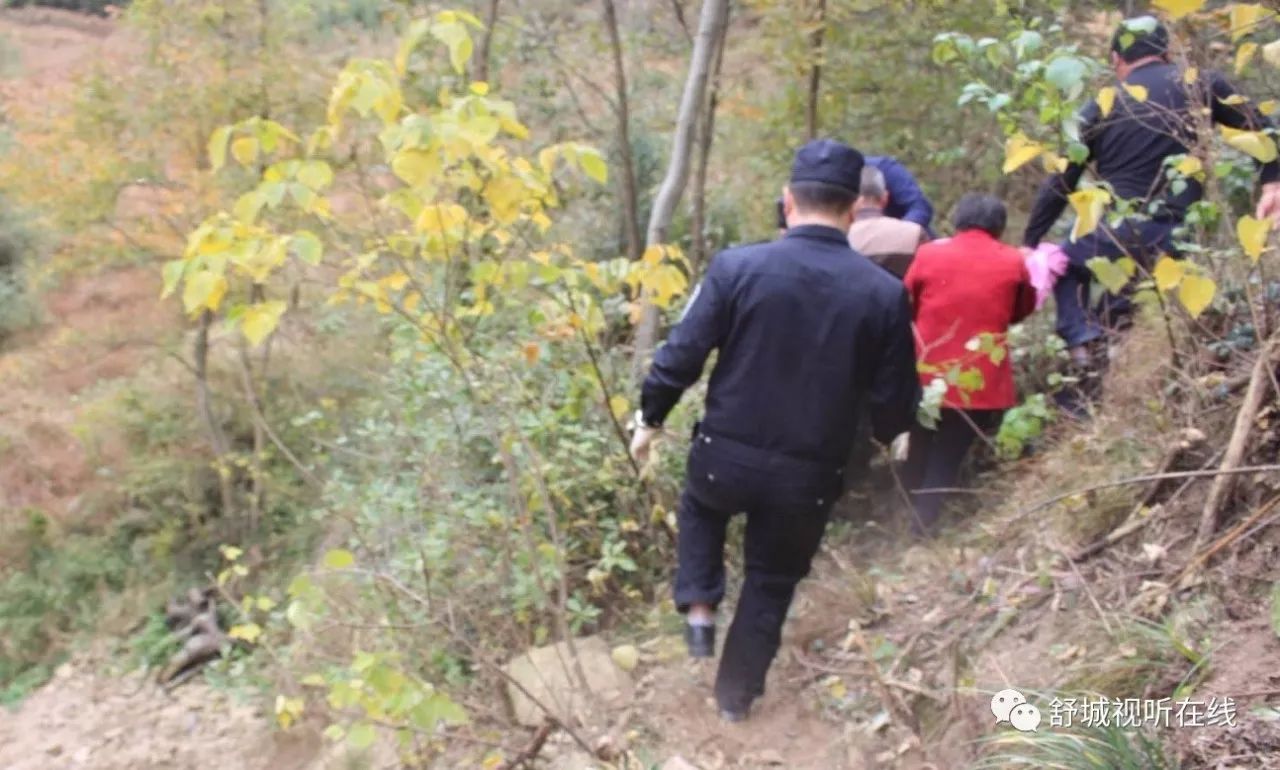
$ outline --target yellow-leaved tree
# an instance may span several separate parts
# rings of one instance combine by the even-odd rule
[[[639,260],[585,258],[555,225],[556,213],[577,185],[605,183],[608,165],[597,149],[572,141],[533,149],[513,104],[465,77],[477,20],[465,12],[443,11],[413,23],[392,59],[354,59],[339,73],[322,124],[301,129],[256,116],[215,130],[207,143],[211,168],[251,181],[238,199],[208,217],[190,234],[183,257],[164,265],[164,291],[205,327],[220,318],[246,350],[268,344],[318,293],[325,304],[380,313],[392,341],[411,338],[408,356],[438,358],[461,390],[504,482],[508,519],[490,515],[478,525],[521,534],[503,541],[505,559],[528,566],[521,590],[535,597],[508,613],[534,638],[571,636],[571,627],[598,613],[589,602],[605,591],[636,597],[641,589],[627,582],[642,561],[663,558],[653,531],[667,522],[626,452],[626,367],[613,342],[638,320],[640,299],[667,308],[687,290],[684,256],[672,247],[654,247]],[[359,643],[350,665],[308,675],[282,693],[276,708],[283,725],[296,721],[306,708],[308,687],[323,688],[330,705],[346,716],[329,733],[360,747],[371,741],[375,725],[396,729],[406,750],[431,752],[438,726],[462,720],[463,713],[423,680],[414,660],[388,638]],[[276,614],[303,638],[321,623],[341,624],[347,604],[328,600],[339,577],[369,588],[395,581],[356,548],[331,552],[315,570],[297,577]],[[580,468],[553,468],[544,456],[577,421],[596,421],[615,437],[606,459]],[[266,602],[248,603],[238,639],[255,644],[273,644]],[[610,491],[609,521],[573,509],[577,487],[605,483]],[[413,606],[393,612],[434,612],[408,592],[395,599]],[[472,649],[473,666],[498,665]],[[446,69],[424,51],[447,51]],[[554,425],[545,420],[547,403],[556,409]],[[457,567],[461,581],[474,564]]]

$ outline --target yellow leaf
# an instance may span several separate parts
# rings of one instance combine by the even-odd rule
[[[1153,5],[1157,8],[1163,11],[1171,18],[1176,20],[1200,10],[1205,4],[1206,0],[1153,0]]]
[[[1136,101],[1141,103],[1146,101],[1148,97],[1148,90],[1145,86],[1137,85],[1123,84],[1125,91]]]
[[[417,187],[423,184],[440,171],[441,167],[441,161],[438,153],[430,153],[420,150],[402,150],[393,157],[391,164],[392,171],[399,178],[411,186]]]
[[[609,403],[611,411],[615,418],[621,419],[630,409],[630,401],[624,396],[619,394],[611,397]]]
[[[1153,271],[1153,275],[1157,288],[1161,291],[1168,291],[1179,285],[1185,273],[1185,263],[1181,260],[1177,260],[1163,255],[1157,263]]]
[[[664,247],[659,244],[654,244],[647,247],[640,260],[647,265],[654,266],[662,262],[665,251]]]
[[[1222,105],[1234,106],[1247,103],[1249,99],[1246,95],[1236,93],[1238,94],[1232,94],[1226,98],[1221,100]]]
[[[1042,166],[1047,173],[1061,173],[1065,171],[1069,165],[1068,159],[1050,151],[1046,151],[1041,157]]]
[[[1187,155],[1179,161],[1175,167],[1179,174],[1188,177],[1193,177],[1203,172],[1203,165],[1198,157]]]
[[[1280,67],[1280,38],[1263,46],[1261,50],[1264,61],[1274,67]]]
[[[1184,84],[1189,85],[1193,85],[1199,80],[1199,72],[1197,67],[1189,67],[1184,71],[1183,76]]]
[[[1114,87],[1107,86],[1100,90],[1096,99],[1098,105],[1102,116],[1105,117],[1109,116],[1113,108],[1116,95],[1116,91]]]
[[[1237,223],[1237,235],[1243,249],[1253,263],[1257,264],[1265,248],[1272,223],[1269,218],[1260,220],[1247,215],[1241,217]]]
[[[1237,75],[1242,74],[1249,64],[1259,48],[1258,44],[1253,42],[1248,42],[1239,46],[1236,53],[1235,62],[1235,71]]]
[[[1006,143],[1004,164],[1002,170],[1004,174],[1009,174],[1042,154],[1046,151],[1044,146],[1030,139],[1024,134],[1020,132],[1010,137]]]
[[[636,669],[639,663],[639,651],[634,645],[622,645],[613,649],[611,653],[611,657],[613,661],[619,668],[625,672],[630,672]]]
[[[1225,140],[1230,146],[1247,154],[1262,163],[1269,163],[1277,158],[1277,148],[1275,142],[1267,134],[1257,131],[1238,130],[1227,126],[1222,126],[1221,129]]]
[[[502,767],[506,766],[506,759],[504,754],[496,750],[486,756],[482,762],[481,766],[481,770],[497,770]]]
[[[502,224],[509,224],[515,221],[519,216],[523,199],[527,195],[527,190],[522,182],[516,177],[509,175],[503,175],[492,178],[485,186],[484,191],[485,199],[488,203],[496,220]]]
[[[1257,105],[1259,110],[1264,114],[1269,116],[1275,113],[1278,105],[1277,100],[1269,99],[1261,102]]]
[[[532,365],[536,363],[540,357],[541,349],[539,344],[535,342],[527,342],[522,347],[522,354],[527,364]]]
[[[1257,30],[1260,25],[1271,13],[1268,9],[1258,4],[1250,3],[1234,3],[1230,8],[1229,14],[1231,35],[1233,42]]]
[[[287,307],[285,302],[280,300],[272,300],[248,306],[241,318],[240,327],[242,332],[251,345],[255,347],[261,344],[277,327],[280,319]]]
[[[429,204],[424,206],[415,224],[419,231],[432,236],[442,236],[452,234],[466,223],[468,216],[466,210],[458,204]]]
[[[218,172],[225,163],[226,156],[231,130],[231,126],[222,126],[214,131],[210,137],[207,148],[210,165],[213,171]]]
[[[252,164],[257,160],[259,149],[259,144],[257,138],[250,136],[246,136],[235,139],[231,142],[230,149],[232,156],[243,166],[248,166]]]
[[[327,552],[323,557],[322,562],[325,567],[329,569],[343,569],[352,566],[355,562],[355,558],[351,551],[344,549],[334,549]]]
[[[228,637],[235,639],[240,639],[252,644],[261,636],[262,632],[261,627],[254,623],[245,624],[234,626],[228,631]]]
[[[227,281],[223,275],[205,269],[187,277],[184,287],[183,296],[184,308],[188,314],[194,315],[206,309],[216,312],[227,290]]]
[[[842,700],[847,697],[848,691],[847,686],[841,677],[833,676],[826,679],[826,685],[831,696],[837,700]]]
[[[608,174],[607,165],[604,159],[596,149],[586,146],[581,146],[578,158],[579,163],[584,173],[599,184],[606,184]]]
[[[275,705],[275,711],[278,722],[282,729],[288,729],[304,712],[305,704],[302,698],[293,697],[291,698],[278,694]]]
[[[1073,242],[1091,233],[1098,227],[1106,207],[1111,200],[1110,194],[1102,188],[1091,188],[1072,193],[1068,198],[1077,216],[1070,238]]]
[[[1193,318],[1198,318],[1211,303],[1216,293],[1216,284],[1211,278],[1193,274],[1187,274],[1183,278],[1178,291],[1179,300]]]
[[[483,81],[474,81],[469,86],[469,90],[474,94],[480,96],[484,96],[488,94],[490,89],[489,84]]]

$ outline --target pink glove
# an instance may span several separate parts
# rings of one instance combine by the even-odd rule
[[[1039,309],[1052,291],[1058,277],[1064,274],[1068,265],[1068,256],[1057,244],[1042,242],[1033,250],[1026,254],[1026,265],[1032,285],[1036,292],[1036,308]]]

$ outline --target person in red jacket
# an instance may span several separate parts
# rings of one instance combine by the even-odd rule
[[[922,244],[903,280],[912,301],[920,376],[925,386],[940,378],[949,384],[942,403],[941,418],[934,430],[918,424],[911,429],[903,481],[911,494],[914,513],[913,532],[921,536],[931,531],[939,516],[946,493],[929,491],[954,487],[963,460],[975,438],[997,427],[1005,409],[1016,404],[1015,384],[1006,344],[1007,329],[1030,314],[1035,308],[1035,295],[1021,251],[1000,241],[1008,218],[1004,204],[992,195],[968,194],[959,201],[954,217],[955,236]]]

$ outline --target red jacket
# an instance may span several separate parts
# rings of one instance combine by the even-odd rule
[[[921,246],[904,279],[913,307],[920,378],[925,386],[940,375],[951,383],[943,403],[947,407],[965,409],[1005,409],[1016,405],[1015,386],[1006,341],[1008,327],[1033,312],[1036,298],[1022,254],[979,229],[963,231],[951,238],[932,241]]]

